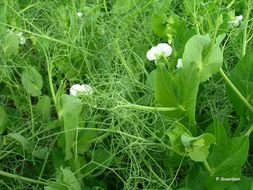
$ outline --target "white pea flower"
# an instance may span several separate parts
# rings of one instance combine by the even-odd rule
[[[238,15],[240,16],[236,16],[234,20],[232,21],[231,22],[234,27],[236,27],[240,25],[243,19],[243,15]]]
[[[82,17],[83,15],[83,13],[81,12],[77,12],[77,17]]]
[[[182,58],[179,58],[177,62],[176,68],[178,69],[183,67],[183,63]]]
[[[23,45],[24,43],[25,45],[26,40],[24,36],[23,37],[23,32],[19,32],[15,35],[17,35],[19,39],[19,44]]]
[[[91,86],[87,84],[79,85],[81,84],[74,84],[70,89],[70,94],[74,96],[75,96],[79,93],[83,93],[88,95],[92,94],[93,90]]]
[[[161,43],[157,45],[158,46],[153,47],[147,52],[146,56],[149,61],[151,61],[155,60],[161,56],[164,55],[166,57],[170,56],[172,53],[172,48],[169,44],[165,43]]]

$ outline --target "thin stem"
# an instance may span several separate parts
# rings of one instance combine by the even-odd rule
[[[243,41],[242,52],[242,56],[244,56],[246,52],[247,46],[247,41],[248,43],[247,39],[248,35],[247,35],[249,18],[251,9],[251,0],[248,0],[248,1],[245,17],[245,25],[243,35]]]
[[[181,106],[177,107],[155,107],[145,106],[133,104],[126,104],[124,105],[119,105],[113,108],[113,109],[122,108],[128,108],[141,110],[148,111],[159,111],[164,112],[175,111],[179,110],[184,111],[186,110]]]
[[[183,161],[186,155],[184,155],[180,162],[179,166],[175,174],[173,179],[172,180],[172,181],[169,186],[169,190],[171,190],[171,187],[175,181],[181,168]]]
[[[210,175],[212,172],[212,170],[208,162],[205,160],[203,163],[206,169],[209,173]]]
[[[48,77],[49,85],[53,100],[58,116],[59,116],[58,110],[58,106],[56,98],[56,95],[54,89],[52,78],[52,66],[50,66],[50,62],[49,57],[48,57],[46,52],[44,48],[43,49],[46,59],[47,69]]]
[[[245,123],[245,119],[246,118],[242,117],[241,116],[239,124],[236,129],[234,133],[234,136],[237,136],[241,131]]]
[[[47,186],[49,185],[55,187],[59,187],[57,188],[62,187],[60,188],[65,187],[66,187],[65,185],[56,183],[54,182],[46,182],[42,181],[29,178],[21,176],[14,174],[13,174],[0,170],[0,175],[2,176],[9,177],[11,178],[20,180],[25,181],[31,183],[39,184],[42,185]]]
[[[249,136],[253,130],[253,126],[252,124],[250,128],[249,128],[245,134],[245,136]]]
[[[220,73],[224,79],[227,83],[232,89],[241,100],[252,113],[253,113],[253,108],[252,106],[248,101],[240,92],[230,80],[226,75],[222,69],[220,69]]]

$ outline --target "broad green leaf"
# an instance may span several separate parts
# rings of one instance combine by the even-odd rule
[[[183,125],[179,123],[175,123],[168,131],[167,129],[167,134],[170,140],[170,143],[173,150],[177,153],[181,155],[184,155],[185,153],[185,147],[182,142],[181,140],[181,136],[183,135],[191,137],[191,134],[187,128]]]
[[[41,94],[41,90],[43,86],[43,79],[39,72],[37,71],[35,67],[30,66],[26,66],[28,67],[23,71],[22,76],[22,83],[24,87],[28,94],[31,94],[31,96],[40,96]]]
[[[166,31],[167,33],[166,29],[167,23],[166,24],[167,20],[166,16],[165,18],[158,14],[154,14],[152,17],[151,22],[151,27],[154,33],[159,37],[166,37]]]
[[[185,128],[182,124],[178,123],[174,124],[167,132],[168,137],[169,136],[171,146],[173,150],[177,153],[181,155],[185,155],[189,156],[192,160],[198,162],[204,162],[209,154],[209,148],[211,144],[215,142],[215,136],[209,133],[205,133],[197,137],[193,137],[189,131],[189,130]]]
[[[36,105],[36,110],[38,113],[43,119],[44,120],[49,121],[51,117],[51,105],[50,98],[47,96],[42,96],[41,98],[40,96],[38,103]]]
[[[49,149],[46,147],[41,147],[37,148],[34,152],[33,150],[33,156],[34,156],[40,159],[46,159]]]
[[[8,117],[6,113],[4,108],[1,106],[0,107],[0,134],[2,134],[7,126],[8,124]]]
[[[227,136],[224,127],[218,123],[214,123],[212,126],[214,134],[216,138],[216,142],[210,155],[207,161],[208,161],[209,164],[211,168],[213,177],[214,176],[233,177],[240,177],[241,173],[241,168],[247,160],[249,147],[249,141],[248,136],[243,136],[237,137],[230,139]]]
[[[190,123],[194,125],[195,119],[195,111],[197,95],[199,86],[199,82],[195,66],[186,65],[176,73],[173,75],[166,67],[162,62],[158,62],[156,71],[155,80],[155,98],[156,102],[159,106],[166,107],[174,107],[181,108],[185,109],[185,111],[181,109],[175,110],[177,111],[168,112],[168,116],[172,118],[179,119],[187,113]]]
[[[193,168],[188,171],[187,174],[187,175],[183,181],[183,186],[188,188],[192,190],[201,190],[205,189],[205,179],[206,175],[202,168],[196,164],[194,164]]]
[[[154,12],[151,18],[151,27],[154,33],[158,36],[164,38],[166,38],[167,34],[167,30],[166,30],[168,22],[168,20],[167,15],[170,7],[171,1],[172,0],[164,0],[162,1],[158,1],[154,2]]]
[[[75,143],[77,140],[78,127],[81,127],[81,124],[82,118],[80,117],[83,109],[83,104],[80,99],[77,98],[77,97],[64,94],[61,98],[60,102],[61,108],[59,112],[60,117],[63,118],[65,135],[65,151],[66,157],[65,155],[65,160],[69,160],[70,158],[74,156],[73,154],[77,148],[77,146],[73,147]]]
[[[63,169],[62,167],[61,169],[62,175],[62,179],[63,183],[64,183],[69,186],[68,190],[81,190],[81,187],[73,172],[68,168]]]
[[[7,136],[16,141],[22,146],[23,150],[25,150],[29,152],[32,152],[32,145],[28,140],[27,138],[26,138],[22,135],[18,133],[15,132],[11,133]]]
[[[82,109],[83,109],[83,105],[82,101],[78,98],[74,96],[70,95],[67,95],[65,94],[61,96],[60,101],[60,105],[59,116],[62,117],[63,117],[70,114],[71,115],[73,113],[81,113]]]
[[[183,4],[185,9],[185,13],[188,15],[195,16],[200,6],[200,3],[203,1],[199,0],[184,0]]]
[[[245,190],[243,189],[248,190],[253,190],[253,178],[251,177],[242,177],[240,181],[231,185],[227,190]]]
[[[108,166],[113,162],[113,158],[110,152],[104,149],[100,148],[94,151],[92,155],[92,160],[84,169],[84,173],[87,175],[92,173],[96,170],[104,171],[106,167],[101,167],[104,166]]]
[[[195,116],[196,104],[197,96],[199,88],[199,79],[197,75],[197,71],[195,66],[193,65],[184,65],[175,75],[175,80],[177,83],[180,89],[180,94],[178,97],[180,101],[180,106],[182,106],[185,110],[188,116],[190,123],[190,124],[194,125],[195,121]]]
[[[62,177],[60,170],[61,165],[62,166],[65,166],[64,156],[65,156],[63,153],[63,151],[57,148],[56,148],[52,150],[52,156],[53,164],[55,172],[55,177],[57,181],[61,181],[61,177]]]
[[[167,107],[178,107],[180,104],[180,99],[179,101],[180,93],[180,87],[176,82],[173,77],[171,72],[168,71],[164,63],[160,62],[158,62],[155,77],[155,83],[154,81],[155,89],[155,100],[158,105],[158,106]],[[169,112],[168,115],[173,118],[177,118],[177,119],[183,116],[184,114],[185,113],[180,110],[176,110],[178,111]]]
[[[168,26],[168,30],[170,29],[169,27],[173,28],[170,30],[173,30],[169,32],[170,37],[173,38],[173,44],[172,42],[173,48],[173,54],[176,58],[176,62],[178,58],[182,58],[182,57],[184,50],[185,46],[187,42],[192,36],[196,34],[196,32],[192,29],[187,28],[186,23],[187,22],[179,21],[180,22],[178,25],[174,24]]]
[[[188,156],[194,161],[198,162],[202,162],[206,160],[209,154],[209,146],[215,142],[215,138],[214,135],[207,133],[205,133],[197,137],[191,137],[183,135],[181,137],[182,142],[186,148],[187,156]]]
[[[3,43],[3,52],[5,53],[6,57],[10,57],[17,54],[18,53],[19,45],[19,39],[15,32],[9,32],[6,36]]]
[[[246,54],[239,62],[234,68],[231,72],[229,77],[231,81],[245,98],[247,99],[249,103],[253,106],[253,48],[246,53]],[[248,118],[252,120],[253,114],[252,114],[241,100],[228,85],[228,95],[230,100],[238,114],[242,117]]]
[[[196,65],[197,70],[199,77],[200,82],[204,82],[205,81],[214,74],[217,73],[222,66],[223,59],[221,50],[218,43],[213,44],[211,39],[210,39],[209,35],[202,35],[196,34],[198,35],[195,35],[191,38],[189,40],[186,44],[185,49],[183,56],[183,64],[186,65]]]
[[[93,141],[92,140],[97,137],[97,132],[95,131],[89,130],[91,131],[85,130],[81,132],[80,133],[80,134],[78,138],[78,141],[76,141],[74,145],[75,146],[77,146],[77,152],[80,154],[82,154],[86,152],[90,149],[91,146]],[[77,142],[77,145],[76,143]]]

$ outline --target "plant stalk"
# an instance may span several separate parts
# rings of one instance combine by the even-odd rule
[[[252,106],[248,101],[240,92],[236,87],[230,80],[226,75],[222,69],[220,69],[220,73],[224,79],[227,83],[232,89],[241,100],[252,113],[253,113],[253,108]]]

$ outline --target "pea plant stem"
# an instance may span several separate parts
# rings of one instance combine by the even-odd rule
[[[253,125],[251,125],[251,127],[246,131],[245,136],[249,136],[253,130]]]
[[[212,170],[208,162],[205,160],[203,163],[206,169],[209,173],[210,175],[212,172]]]
[[[248,39],[248,30],[249,18],[252,7],[252,0],[248,0],[245,12],[246,12],[245,15],[245,25],[243,35],[243,41],[242,52],[242,56],[244,56],[246,52],[248,40],[247,37]]]
[[[127,104],[123,105],[119,105],[115,107],[114,108],[114,109],[121,108],[125,108],[136,109],[146,111],[159,111],[164,112],[173,111],[180,110],[185,111],[183,107],[156,107],[144,106],[133,104]]]
[[[21,176],[14,174],[13,174],[0,170],[0,175],[3,176],[11,178],[20,180],[25,181],[31,183],[40,184],[38,185],[50,186],[48,185],[55,187],[64,187],[63,185],[51,182],[49,182],[38,180],[33,179]]]
[[[224,79],[227,83],[232,89],[241,100],[252,113],[253,113],[253,108],[252,106],[248,101],[240,92],[236,87],[230,80],[226,75],[222,69],[220,69],[220,73]]]

